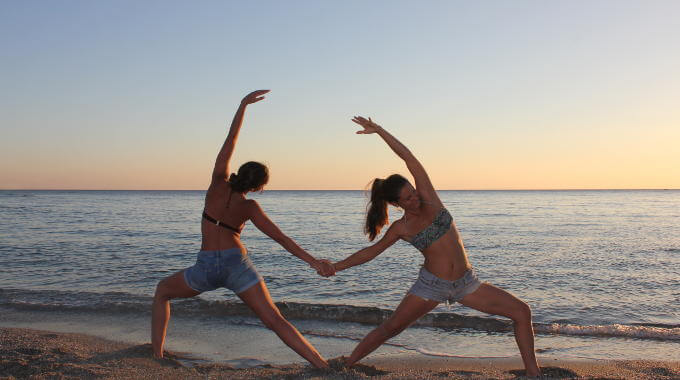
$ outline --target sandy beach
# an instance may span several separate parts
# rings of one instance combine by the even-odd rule
[[[2,328],[0,332],[0,379],[24,378],[39,379],[55,378],[78,379],[84,378],[137,379],[207,379],[426,379],[450,378],[455,379],[506,379],[521,378],[523,374],[521,361],[513,359],[463,359],[430,357],[407,355],[365,360],[361,365],[349,369],[341,367],[339,359],[332,360],[333,370],[320,370],[299,364],[238,369],[222,364],[208,362],[183,353],[169,353],[166,359],[158,360],[152,358],[150,344],[132,345],[81,334],[61,333],[28,329]],[[680,361],[670,361],[568,360],[544,359],[540,361],[547,378],[563,379],[572,378],[625,379],[680,379]]]

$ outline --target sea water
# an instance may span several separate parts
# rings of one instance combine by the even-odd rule
[[[481,279],[516,295],[532,307],[538,356],[679,360],[680,350],[680,190],[598,191],[439,191],[440,198],[453,215],[471,262]],[[144,343],[147,339],[151,300],[157,281],[192,264],[200,247],[200,223],[205,191],[0,191],[0,325],[94,333],[125,341]],[[423,257],[416,249],[401,240],[367,264],[345,270],[326,280],[248,223],[241,235],[250,256],[282,311],[326,357],[344,354],[393,310],[416,279]],[[173,301],[173,317],[168,335],[168,347],[227,362],[240,358],[239,365],[301,361],[260,324],[228,289],[219,289],[189,300]],[[367,196],[361,191],[267,191],[252,195],[273,221],[313,256],[337,261],[370,244],[362,232]],[[442,305],[375,353],[388,355],[393,352],[462,357],[517,357],[510,321],[456,305]],[[390,209],[390,220],[401,217],[398,209]]]

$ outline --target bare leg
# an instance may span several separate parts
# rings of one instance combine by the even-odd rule
[[[541,373],[535,356],[534,347],[534,337],[530,307],[525,303],[513,295],[490,284],[484,283],[474,292],[463,298],[460,303],[468,307],[490,314],[505,316],[513,320],[515,339],[520,351],[523,362],[526,370],[527,376],[539,376]]]
[[[163,348],[168,324],[170,316],[170,299],[177,298],[189,298],[201,294],[188,286],[184,279],[182,270],[160,281],[157,286],[153,301],[152,312],[151,337],[154,357],[159,358],[163,358]]]
[[[346,366],[351,366],[372,352],[389,339],[397,335],[421,317],[433,309],[438,305],[438,301],[427,300],[415,295],[407,294],[400,304],[391,316],[377,328],[373,330],[359,343],[345,363]]]
[[[317,368],[323,368],[328,367],[328,363],[308,341],[300,334],[298,330],[283,317],[271,298],[267,288],[264,282],[260,282],[246,290],[238,295],[257,315],[267,327],[275,332],[283,342]]]

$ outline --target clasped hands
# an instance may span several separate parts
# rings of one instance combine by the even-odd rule
[[[326,259],[316,260],[316,262],[311,266],[316,270],[318,274],[324,277],[329,277],[335,275],[336,271],[333,263],[329,260]]]

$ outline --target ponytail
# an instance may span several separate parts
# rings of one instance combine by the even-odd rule
[[[388,221],[387,206],[387,202],[382,195],[382,185],[384,181],[383,179],[377,178],[372,182],[370,200],[367,206],[366,223],[365,222],[364,233],[369,234],[369,240],[372,242],[379,233],[381,229]]]
[[[364,233],[368,234],[369,240],[373,241],[383,227],[389,222],[387,209],[388,203],[397,203],[399,198],[399,194],[403,186],[409,182],[406,178],[398,174],[393,174],[385,179],[376,178],[372,181],[370,200],[367,206],[366,222],[364,228]]]
[[[236,173],[231,173],[229,177],[228,181],[232,186],[233,187],[238,181],[238,177]]]

